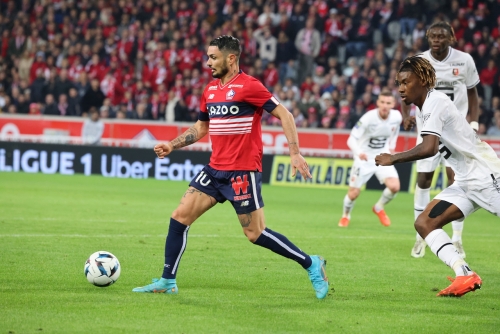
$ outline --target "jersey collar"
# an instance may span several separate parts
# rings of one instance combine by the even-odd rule
[[[434,60],[436,62],[443,62],[447,61],[450,57],[452,53],[453,48],[449,46],[448,53],[446,57],[441,61],[438,60],[433,57],[431,52],[429,50],[429,54],[433,61]]]
[[[221,80],[219,79],[218,85],[220,90],[221,89],[225,88],[228,85],[236,80],[240,75],[241,74],[243,73],[241,69],[240,69],[238,73],[238,75],[237,75],[228,82],[226,84],[222,85],[221,84]]]

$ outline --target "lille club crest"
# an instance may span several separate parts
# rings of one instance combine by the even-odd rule
[[[453,75],[457,76],[459,73],[459,69],[457,68],[453,68],[452,72],[453,74]]]
[[[232,100],[234,98],[235,94],[234,90],[231,89],[228,93],[227,91],[226,98],[226,100]]]

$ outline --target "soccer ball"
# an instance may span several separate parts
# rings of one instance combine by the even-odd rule
[[[112,284],[117,281],[120,275],[121,269],[120,263],[116,256],[109,252],[105,251],[98,251],[89,256],[85,264],[84,269],[84,273],[88,281],[96,286],[101,287],[106,287]]]

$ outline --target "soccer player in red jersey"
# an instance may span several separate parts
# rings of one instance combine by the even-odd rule
[[[229,199],[234,208],[244,232],[249,241],[299,263],[306,270],[313,285],[317,298],[322,299],[326,297],[329,283],[325,271],[326,260],[319,256],[306,254],[284,236],[266,227],[263,208],[264,204],[261,194],[263,145],[261,131],[261,119],[263,112],[268,112],[280,119],[289,147],[293,176],[299,171],[303,178],[311,178],[309,167],[299,151],[298,138],[293,116],[264,86],[261,82],[239,70],[239,60],[241,49],[239,40],[231,36],[220,36],[210,42],[207,53],[208,57],[207,64],[215,79],[206,86],[202,95],[198,120],[192,127],[172,141],[158,144],[153,148],[160,160],[175,150],[193,144],[209,133],[212,144],[212,151],[210,162],[193,178],[179,205],[172,214],[165,246],[165,262],[161,280],[154,279],[152,284],[133,289],[134,292],[165,293],[178,294],[176,275],[182,255],[186,247],[188,230],[195,220],[218,203],[222,203]]]

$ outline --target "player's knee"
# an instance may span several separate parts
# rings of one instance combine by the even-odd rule
[[[188,216],[181,210],[179,210],[178,208],[174,210],[171,216],[174,219],[180,222],[185,224],[190,223],[190,220]]]
[[[431,187],[433,173],[418,173],[417,180],[417,185],[422,189],[427,189]]]
[[[425,238],[427,236],[428,232],[427,233],[429,223],[427,217],[423,217],[423,215],[420,215],[416,220],[414,224],[414,227],[415,229],[419,234],[423,238]]]
[[[387,184],[387,188],[391,191],[391,193],[395,194],[400,191],[400,186],[399,182],[391,182]]]
[[[250,230],[244,229],[244,233],[247,238],[251,243],[255,243],[259,237],[261,233],[261,232],[256,231],[254,230]]]
[[[348,191],[348,196],[351,201],[352,201],[356,200],[360,193],[360,189],[358,188],[350,188]]]

